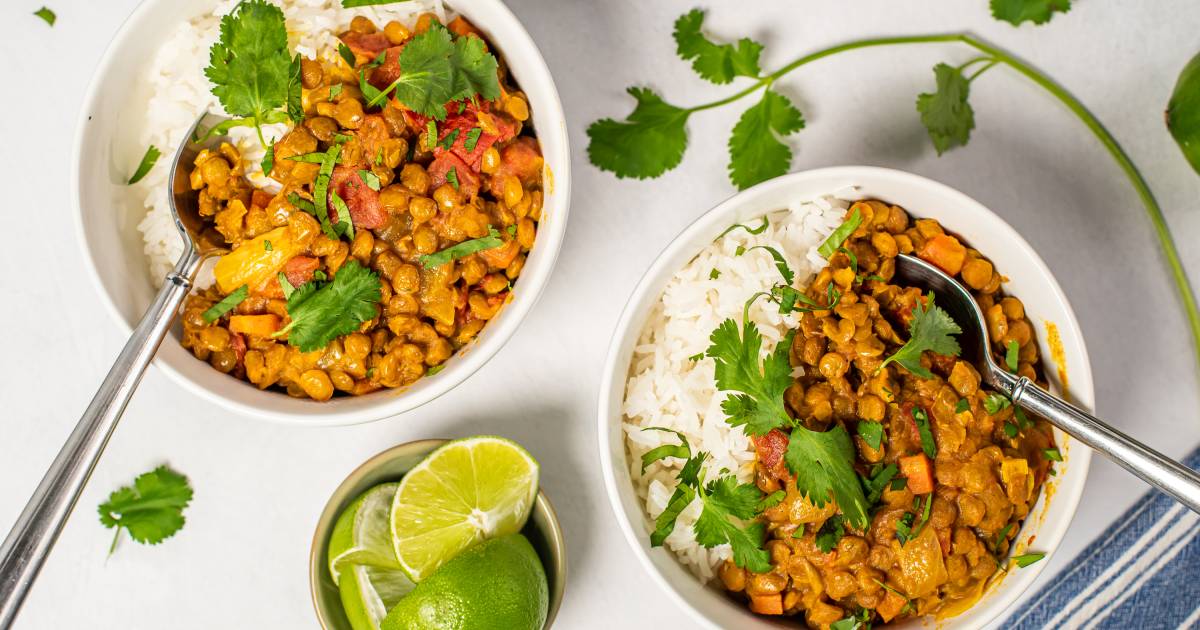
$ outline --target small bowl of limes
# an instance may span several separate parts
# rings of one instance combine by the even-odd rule
[[[539,464],[516,442],[493,436],[478,436],[456,440],[422,440],[398,445],[374,456],[351,473],[335,491],[319,518],[310,553],[310,589],[318,619],[324,630],[538,630],[551,627],[566,587],[566,548],[557,517],[547,497],[538,490]]]

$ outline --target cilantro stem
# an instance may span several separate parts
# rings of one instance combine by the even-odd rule
[[[846,51],[874,47],[910,44],[963,43],[985,55],[960,66],[964,68],[987,58],[989,63],[971,76],[972,80],[997,63],[1006,65],[1047,91],[1076,115],[1100,142],[1122,170],[1142,202],[1152,224],[1184,308],[1191,333],[1196,360],[1200,364],[1200,309],[1163,212],[1145,179],[1115,138],[1091,112],[1074,96],[1043,73],[1008,52],[965,33],[872,38],[851,41],[819,50],[799,58],[775,71],[760,78],[752,85],[725,98],[685,109],[690,113],[716,108],[741,99],[765,87],[793,71],[812,62]]]

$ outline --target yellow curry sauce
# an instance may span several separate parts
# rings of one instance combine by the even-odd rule
[[[840,296],[835,309],[803,313],[792,341],[790,363],[802,373],[784,393],[788,411],[806,427],[819,432],[840,424],[854,437],[856,471],[866,479],[891,464],[899,471],[876,499],[866,531],[855,531],[846,523],[844,534],[824,552],[816,538],[839,510],[832,500],[820,508],[798,493],[795,480],[782,461],[789,435],[778,429],[756,439],[756,486],[767,495],[784,489],[787,498],[758,517],[765,522],[772,570],[755,574],[728,561],[719,569],[720,582],[758,614],[795,616],[812,628],[823,628],[853,615],[877,623],[927,615],[952,616],[973,605],[995,573],[1039,494],[1050,469],[1048,452],[1057,454],[1048,423],[1016,413],[1007,400],[981,385],[980,375],[969,362],[925,351],[920,362],[932,375],[924,379],[895,364],[880,365],[906,341],[902,338],[917,302],[926,300],[918,288],[892,284],[897,253],[914,253],[960,279],[972,291],[986,317],[994,348],[1002,363],[1014,345],[1015,371],[1044,385],[1034,330],[1018,298],[1000,293],[1002,278],[986,258],[929,219],[911,221],[904,209],[874,200],[853,204],[863,221],[805,291],[809,299],[823,300],[832,282]],[[876,448],[854,430],[859,422],[883,423],[883,438]],[[924,445],[917,418],[923,419],[933,443]]]
[[[502,309],[534,243],[543,203],[543,158],[530,126],[528,101],[499,66],[500,96],[491,102],[481,98],[446,103],[446,118],[438,122],[409,110],[395,98],[372,107],[360,88],[360,76],[380,90],[400,77],[399,55],[412,36],[428,31],[437,19],[425,13],[411,30],[397,21],[380,28],[364,17],[356,17],[339,39],[355,58],[353,66],[339,55],[334,62],[301,59],[303,121],[273,144],[269,176],[283,186],[277,194],[255,188],[243,177],[243,159],[231,144],[198,155],[191,177],[191,187],[199,192],[201,215],[211,222],[205,236],[232,249],[215,266],[216,285],[189,298],[183,311],[183,345],[218,370],[263,388],[278,388],[293,396],[327,400],[339,392],[348,396],[407,386],[440,366],[470,340]],[[288,294],[310,283],[333,282],[344,266],[367,268],[379,282],[373,316],[319,348],[304,351],[289,343]],[[460,16],[445,26],[457,38],[483,36]],[[241,290],[246,298],[214,320],[211,307]],[[334,224],[348,211],[352,229],[331,234],[322,213]],[[322,179],[320,158],[336,152],[336,166]],[[313,196],[323,187],[329,198],[316,203]]]

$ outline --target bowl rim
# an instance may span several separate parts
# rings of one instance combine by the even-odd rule
[[[425,438],[394,445],[368,458],[349,472],[330,494],[315,523],[308,556],[309,593],[315,616],[322,630],[328,629],[319,604],[319,568],[326,563],[321,553],[324,541],[322,535],[323,524],[328,524],[328,536],[341,512],[334,499],[345,490],[352,481],[397,456],[397,451],[423,450],[426,456],[435,450],[455,440],[448,438]],[[556,549],[554,556],[554,573],[558,578],[555,585],[548,584],[548,608],[543,630],[547,630],[552,627],[565,597],[569,575],[567,556],[568,548],[556,510],[539,484],[533,511],[544,508],[548,517],[548,530],[545,534]]]
[[[553,212],[555,219],[551,229],[539,230],[537,243],[544,261],[526,280],[505,306],[505,319],[489,323],[490,336],[455,353],[438,379],[432,379],[416,392],[407,387],[371,393],[375,400],[356,409],[339,409],[331,405],[315,402],[300,413],[239,401],[201,383],[172,366],[156,352],[152,362],[175,383],[199,397],[242,416],[290,425],[313,427],[346,426],[377,421],[411,411],[442,396],[464,382],[491,360],[511,339],[542,296],[551,279],[565,241],[571,198],[571,147],[561,97],[545,58],[521,21],[501,0],[448,0],[448,9],[459,2],[483,6],[499,15],[498,22],[478,25],[487,33],[500,24],[506,32],[504,39],[514,49],[518,44],[530,53],[521,66],[530,81],[544,84],[547,98],[536,113],[538,138],[551,137],[562,148],[563,160],[552,169],[546,164],[554,194]],[[104,308],[124,335],[129,336],[137,322],[127,321],[100,275],[98,253],[91,245],[84,222],[85,205],[81,183],[81,167],[90,118],[106,88],[103,78],[115,71],[117,52],[123,42],[136,34],[147,15],[166,0],[142,0],[122,22],[104,50],[88,84],[77,116],[72,144],[69,191],[76,242],[82,254],[85,271]],[[505,54],[505,62],[511,62],[511,55]],[[272,392],[287,399],[286,393]],[[162,341],[169,343],[170,332]]]
[[[1085,409],[1094,404],[1094,384],[1088,352],[1077,318],[1057,280],[1033,247],[1006,221],[983,204],[956,189],[933,179],[898,169],[861,165],[839,165],[794,172],[770,179],[731,195],[700,215],[686,226],[667,243],[640,277],[622,308],[621,315],[613,331],[602,370],[597,409],[598,454],[609,503],[623,536],[646,573],[681,608],[704,627],[719,630],[719,626],[681,594],[654,563],[622,506],[622,492],[633,488],[621,489],[610,455],[614,446],[609,438],[610,424],[622,411],[610,405],[613,387],[624,389],[625,379],[618,379],[617,362],[630,335],[639,333],[641,328],[633,329],[635,312],[646,301],[655,298],[649,292],[669,259],[701,234],[717,216],[731,216],[746,205],[745,201],[767,190],[797,186],[808,180],[841,178],[851,183],[861,180],[894,178],[910,185],[923,187],[994,218],[1007,239],[1032,262],[1066,315],[1063,328],[1079,332],[1079,352],[1083,360],[1082,365],[1072,367],[1072,390],[1086,395]],[[1054,492],[1054,502],[1067,506],[1056,527],[1043,533],[1044,522],[1038,525],[1037,539],[1049,557],[1058,548],[1075,515],[1086,483],[1092,451],[1074,439],[1076,448],[1071,451],[1069,461],[1073,469],[1079,470],[1077,481],[1067,489],[1059,485]],[[1026,594],[1047,564],[1038,563],[1025,568],[1026,585],[1003,598],[991,616],[970,620],[980,628],[999,618]],[[954,619],[969,619],[975,605]]]

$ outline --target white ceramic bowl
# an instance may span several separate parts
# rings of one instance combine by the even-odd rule
[[[516,284],[513,299],[472,343],[451,358],[439,374],[424,378],[405,390],[385,390],[364,396],[339,398],[321,403],[264,390],[216,371],[180,346],[178,325],[159,350],[155,363],[186,389],[239,413],[282,422],[309,425],[343,425],[377,420],[411,410],[450,390],[480,368],[508,340],[535,303],[548,280],[564,238],[570,192],[570,158],[565,120],[554,82],[537,47],[515,17],[500,0],[452,0],[447,4],[482,30],[505,59],[512,75],[530,99],[532,116],[548,170],[544,208],[537,241]],[[79,237],[93,278],[108,309],[126,333],[137,322],[155,294],[137,225],[144,213],[141,201],[123,181],[144,150],[133,131],[151,89],[141,77],[167,33],[181,21],[213,10],[218,0],[144,0],[122,26],[102,58],[86,97],[78,124],[72,178]]]
[[[995,263],[998,270],[1010,278],[1004,290],[1020,298],[1037,330],[1046,373],[1056,388],[1058,368],[1067,369],[1070,397],[1075,403],[1090,409],[1094,399],[1093,384],[1086,349],[1075,317],[1057,282],[1033,249],[1012,228],[981,204],[946,186],[913,174],[880,168],[851,166],[822,169],[782,176],[739,193],[707,212],[671,242],[642,278],[624,310],[613,337],[602,376],[598,421],[601,462],[610,501],[628,542],[648,572],[686,610],[708,628],[792,628],[796,625],[751,614],[746,607],[723,594],[717,587],[702,585],[666,548],[650,548],[649,533],[653,529],[633,485],[622,426],[622,402],[633,348],[649,313],[671,276],[729,226],[787,206],[789,202],[838,193],[855,186],[853,198],[878,198],[904,207],[912,216],[936,218],[951,231],[960,234]],[[1055,430],[1065,460],[1038,500],[1017,539],[1018,548],[1037,537],[1031,548],[1051,555],[1067,530],[1084,487],[1091,451]],[[1048,563],[1043,562],[1013,571],[966,613],[938,623],[939,629],[979,629],[1016,601]],[[1045,327],[1047,321],[1058,325],[1066,365],[1057,364],[1048,348]],[[921,620],[911,620],[896,627],[921,627]]]

